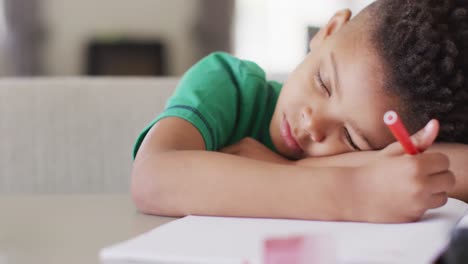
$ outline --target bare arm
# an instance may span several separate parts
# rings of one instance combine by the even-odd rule
[[[269,163],[217,152],[204,151],[204,142],[197,129],[184,120],[177,118],[166,118],[157,123],[147,135],[139,151],[133,166],[132,177],[132,193],[136,206],[145,213],[162,215],[181,216],[190,214],[209,215],[289,218],[331,220],[341,220],[352,219],[345,209],[351,207],[351,201],[354,196],[350,187],[349,168],[308,168],[290,165]]]
[[[446,192],[453,187],[454,177],[448,170],[448,158],[441,154],[423,154],[412,157],[405,155],[401,145],[393,144],[381,153],[381,158],[359,167],[318,167],[298,166],[289,162],[281,163],[269,162],[270,157],[277,162],[277,156],[271,156],[267,159],[254,159],[217,152],[204,151],[204,143],[200,134],[190,123],[178,118],[167,118],[158,122],[146,136],[133,164],[131,193],[135,203],[140,211],[151,214],[174,216],[199,215],[287,218],[323,220],[341,220],[375,222],[405,222],[418,220],[427,209],[438,207],[445,204],[447,197]]]

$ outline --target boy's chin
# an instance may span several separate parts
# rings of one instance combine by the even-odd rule
[[[281,153],[282,156],[290,160],[294,161],[303,159],[306,157],[302,154],[296,153]]]

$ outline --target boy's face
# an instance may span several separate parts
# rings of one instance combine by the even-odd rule
[[[366,31],[362,29],[366,18],[358,17],[349,22],[350,12],[346,10],[338,13],[332,18],[328,25],[319,32],[310,43],[311,51],[304,60],[291,74],[282,88],[270,126],[270,132],[274,145],[282,155],[294,159],[308,157],[327,156],[354,151],[380,149],[394,141],[390,133],[383,122],[383,116],[386,111],[393,109],[397,110],[396,100],[384,92],[382,65],[367,40]]]

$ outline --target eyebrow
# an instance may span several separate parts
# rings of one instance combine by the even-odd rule
[[[330,58],[332,66],[333,72],[333,80],[335,91],[336,94],[339,99],[341,95],[341,93],[340,81],[337,69],[337,65],[334,53],[332,51],[330,54]],[[369,147],[373,150],[377,149],[362,132],[362,130],[356,125],[354,121],[350,120],[348,120],[348,122],[357,135],[363,139]]]

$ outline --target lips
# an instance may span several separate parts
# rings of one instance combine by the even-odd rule
[[[293,137],[290,126],[288,122],[284,116],[280,127],[280,134],[287,147],[291,150],[296,154],[302,154],[303,152],[302,148],[300,146],[294,137]]]

